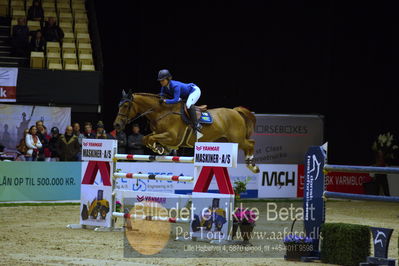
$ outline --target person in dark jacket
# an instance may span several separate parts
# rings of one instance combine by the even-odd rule
[[[96,135],[95,139],[114,139],[114,137],[107,133],[106,132],[104,128],[104,125],[102,121],[99,121],[97,124]]]
[[[144,154],[144,146],[142,142],[143,135],[141,134],[140,133],[140,128],[138,124],[133,124],[132,127],[132,134],[128,136],[128,142],[129,154]]]
[[[91,139],[95,139],[96,137],[96,136],[92,131],[92,124],[90,122],[86,122],[84,126],[83,138]]]
[[[57,127],[53,127],[51,130],[51,138],[50,138],[48,146],[51,153],[51,156],[50,161],[58,161],[60,160],[58,152],[58,144],[60,137],[59,133],[59,129]]]
[[[125,132],[123,131],[116,131],[115,139],[117,139],[118,143],[118,148],[117,152],[121,154],[126,154],[127,152],[127,137]]]
[[[30,51],[39,52],[44,52],[45,42],[44,38],[43,37],[42,32],[39,30],[35,32],[33,37],[32,38],[30,42]]]
[[[78,141],[78,137],[73,134],[73,130],[72,126],[67,126],[65,133],[65,134],[61,135],[60,139],[58,142],[58,153],[60,157],[60,161],[77,161],[77,156],[80,151],[80,146]]]
[[[27,57],[29,48],[29,28],[27,27],[25,18],[19,18],[18,21],[18,25],[13,26],[12,35],[12,42],[14,55],[20,57]]]
[[[56,21],[54,17],[50,17],[48,20],[48,21],[43,29],[43,32],[45,40],[49,42],[62,42],[62,41],[64,37],[64,33],[62,29],[56,24]]]
[[[28,14],[28,20],[40,21],[41,23],[44,19],[44,11],[39,0],[34,0],[31,7],[29,7]]]
[[[42,144],[42,148],[39,149],[38,157],[38,161],[45,161],[45,150],[48,149],[48,138],[46,130],[46,128],[44,125],[43,121],[39,120],[37,122],[36,120],[37,136],[38,136],[40,141]]]

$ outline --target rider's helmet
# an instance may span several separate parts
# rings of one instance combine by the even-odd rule
[[[160,81],[166,79],[171,79],[172,75],[170,74],[169,70],[165,69],[161,69],[163,70],[160,70],[158,74],[158,79],[156,80]]]

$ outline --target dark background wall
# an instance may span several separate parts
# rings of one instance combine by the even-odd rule
[[[244,105],[257,113],[322,113],[326,119],[326,138],[329,142],[330,161],[338,163],[368,164],[372,161],[371,143],[379,133],[389,131],[398,133],[397,113],[398,114],[399,24],[397,17],[397,7],[384,2],[374,2],[370,5],[345,2],[324,1],[313,5],[298,1],[198,1],[191,3],[132,1],[133,5],[127,8],[127,1],[95,1],[104,55],[104,120],[110,127],[117,111],[116,107],[122,90],[131,88],[138,92],[158,92],[159,86],[156,80],[157,71],[162,68],[170,69],[175,79],[185,82],[195,82],[202,90],[201,103],[206,103],[211,107]]]

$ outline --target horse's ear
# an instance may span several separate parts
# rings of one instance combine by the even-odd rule
[[[122,90],[122,97],[125,98],[126,94],[125,90]]]

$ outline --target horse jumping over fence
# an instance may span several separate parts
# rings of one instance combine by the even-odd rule
[[[183,121],[181,103],[168,105],[160,103],[161,98],[159,95],[147,93],[126,93],[123,91],[118,113],[114,123],[114,128],[118,130],[123,130],[127,124],[140,114],[149,120],[152,133],[147,135],[143,139],[143,143],[155,152],[159,154],[164,154],[173,149],[177,150],[181,147],[187,147],[192,148],[197,140],[196,135],[191,126]],[[224,108],[209,109],[208,111],[213,119],[213,123],[203,125],[201,132],[204,135],[197,141],[206,142],[229,142],[238,143],[240,149],[244,151],[246,158],[247,167],[254,173],[258,173],[259,169],[254,162],[254,149],[255,141],[249,138],[253,132],[255,126],[256,120],[255,116],[247,109],[243,107],[236,107],[232,109]]]

